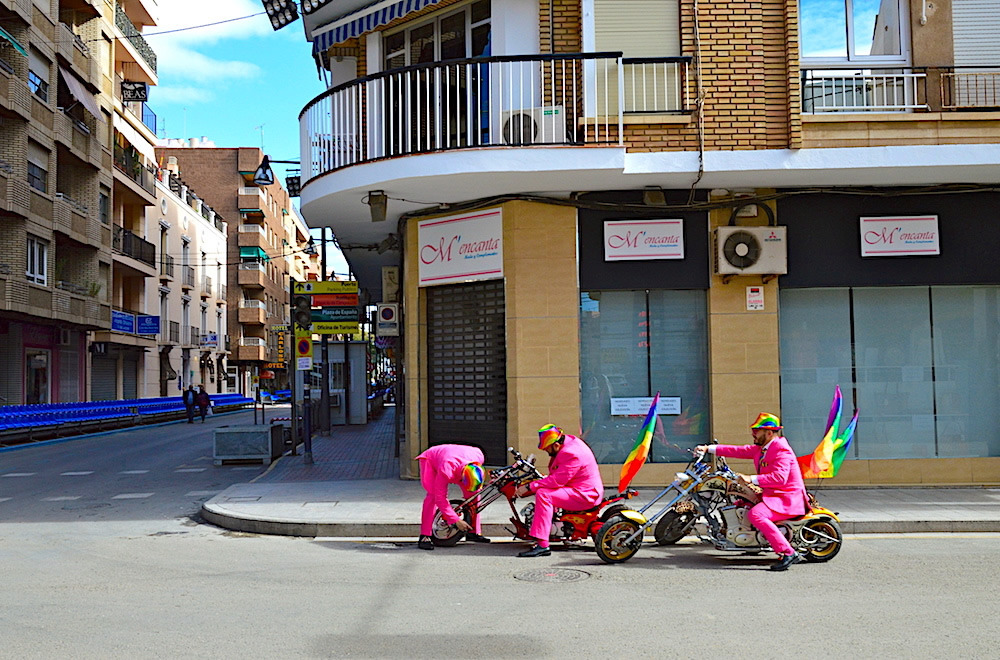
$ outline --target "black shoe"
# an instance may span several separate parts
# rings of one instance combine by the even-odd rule
[[[435,548],[430,536],[421,536],[418,541],[417,546],[419,549],[426,550],[434,550]]]
[[[796,552],[790,555],[784,555],[781,559],[770,566],[768,570],[775,571],[785,571],[793,564],[801,562],[803,559],[802,555]]]
[[[489,538],[473,532],[468,532],[465,537],[466,540],[478,543],[491,543],[491,539]]]
[[[536,545],[528,550],[518,553],[518,557],[528,557],[532,558],[537,557],[547,556],[551,555],[551,550],[547,547],[543,547],[539,545]]]

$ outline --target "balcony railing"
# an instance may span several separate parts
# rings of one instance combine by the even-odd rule
[[[239,304],[240,308],[255,308],[260,309],[266,311],[267,309],[266,303],[263,301],[248,299],[242,299]]]
[[[195,272],[194,267],[190,266],[183,266],[183,278],[182,285],[189,287],[194,287],[195,277]]]
[[[162,256],[160,268],[160,274],[165,276],[172,277],[174,276],[174,266],[175,262],[173,256],[164,254]]]
[[[152,267],[156,267],[156,249],[153,244],[139,237],[132,232],[120,226],[114,225],[112,248],[120,253],[138,260]]]
[[[179,343],[179,332],[180,326],[179,322],[173,321],[169,321],[169,342]]]
[[[988,70],[981,68],[957,67],[941,69],[940,78],[941,100],[941,107],[948,110],[963,109],[995,109],[1000,108],[1000,69]]]
[[[623,59],[619,53],[488,57],[412,66],[372,75],[334,87],[312,100],[300,114],[302,183],[325,172],[374,159],[465,148],[549,145],[622,144],[623,115],[627,113],[682,113],[688,111],[687,72],[691,57]]]
[[[116,168],[127,176],[145,190],[151,194],[155,195],[155,171],[148,167],[139,159],[134,155],[126,151],[122,146],[114,144],[114,164]]]
[[[213,288],[213,283],[211,277],[206,276],[203,281],[202,292],[207,295],[211,295]]]
[[[153,50],[126,14],[120,3],[116,3],[115,10],[115,24],[153,71],[155,74],[157,69],[157,56]]]
[[[824,70],[802,69],[802,100],[803,112],[807,114],[835,112],[903,112],[928,108],[926,97],[926,73],[910,69]]]
[[[266,343],[265,339],[256,337],[241,337],[240,340],[240,346],[261,347],[266,347]]]

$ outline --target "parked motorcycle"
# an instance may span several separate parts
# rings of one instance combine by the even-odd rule
[[[506,528],[516,539],[534,540],[529,534],[534,512],[534,502],[530,502],[519,511],[515,505],[517,488],[543,476],[535,466],[533,454],[526,458],[512,448],[508,448],[514,459],[510,465],[491,471],[489,479],[477,492],[465,500],[455,499],[450,501],[455,510],[463,520],[471,524],[473,515],[481,512],[489,505],[501,499],[506,499],[513,515],[510,520],[514,527]],[[606,521],[626,508],[621,502],[637,495],[637,491],[629,489],[624,493],[617,493],[603,499],[599,505],[583,511],[556,510],[550,540],[569,544],[596,537],[598,531]],[[435,518],[431,534],[432,542],[438,546],[454,546],[466,535],[455,526],[448,524],[439,512]]]
[[[638,511],[626,509],[618,512],[601,527],[595,539],[597,554],[606,563],[620,563],[628,560],[640,549],[644,534],[652,527],[657,544],[672,545],[690,533],[719,550],[751,552],[762,552],[770,549],[769,544],[751,524],[747,516],[749,508],[761,500],[756,488],[741,479],[728,466],[723,457],[706,454],[695,456],[684,471],[677,474],[675,480]],[[795,550],[802,553],[807,561],[827,562],[839,553],[843,538],[836,514],[820,506],[810,493],[810,509],[805,515],[776,523]],[[667,503],[647,518],[644,513],[668,495],[672,495]]]

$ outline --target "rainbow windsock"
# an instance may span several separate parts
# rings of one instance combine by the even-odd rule
[[[636,444],[624,462],[621,471],[618,489],[620,493],[625,491],[633,478],[639,471],[645,462],[649,454],[652,439],[657,419],[656,414],[660,395],[658,391],[653,400],[649,411],[646,416],[642,427],[639,433]]]
[[[843,431],[839,429],[841,420],[843,399],[839,384],[836,388],[824,437],[811,455],[797,457],[803,478],[832,478],[837,474],[851,444],[858,420],[858,412],[856,411],[851,421]]]

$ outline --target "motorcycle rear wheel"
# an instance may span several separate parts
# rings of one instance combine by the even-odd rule
[[[841,529],[835,521],[830,519],[815,519],[806,523],[800,533],[803,540],[808,544],[803,549],[805,560],[812,562],[826,562],[836,556],[840,551],[843,541]],[[836,539],[836,541],[829,541],[826,537]]]
[[[613,517],[604,524],[598,532],[595,539],[595,545],[598,556],[606,563],[620,563],[628,560],[637,552],[641,545],[641,537],[629,544],[624,544],[624,540],[640,529],[639,524],[631,520],[621,517]]]
[[[686,535],[691,526],[695,517],[695,513],[679,513],[675,511],[667,511],[660,519],[654,529],[654,537],[658,545],[671,545],[676,543]]]
[[[455,545],[464,538],[465,532],[459,530],[456,526],[448,524],[439,511],[435,517],[431,533],[431,538],[434,545],[441,547],[451,547]],[[449,502],[467,524],[472,524],[472,513],[467,509],[461,509],[459,508],[463,501],[459,499],[454,499]]]

